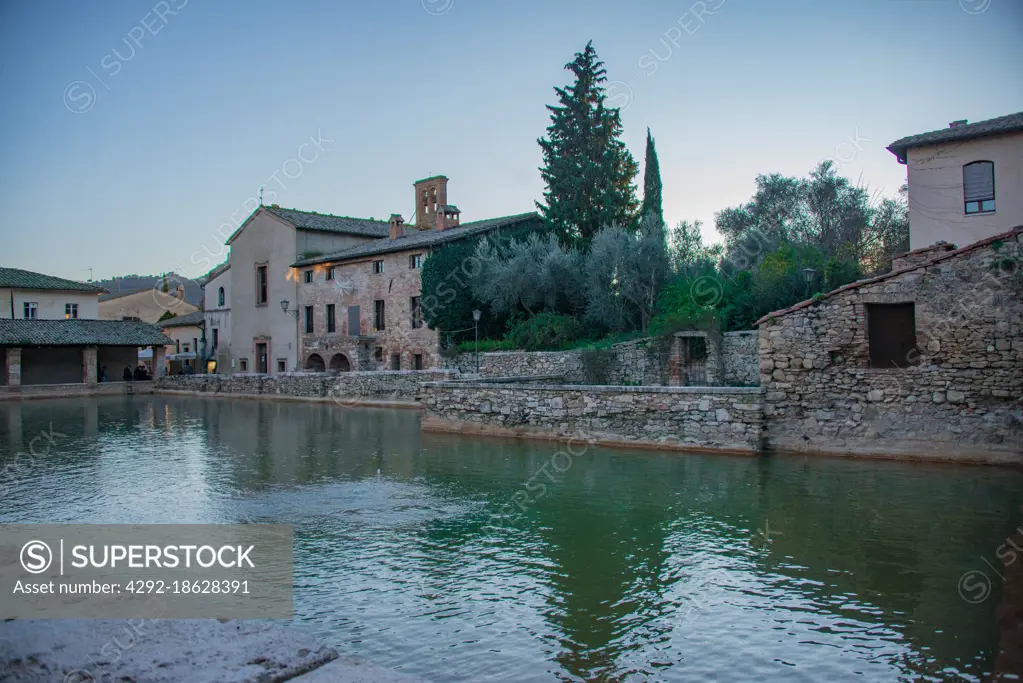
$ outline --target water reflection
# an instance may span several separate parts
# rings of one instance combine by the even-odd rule
[[[420,434],[416,413],[382,410],[342,410],[329,405],[157,397],[116,397],[0,404],[0,459],[4,522],[283,522],[295,524],[297,622],[353,654],[439,680],[914,680],[981,679],[991,668],[998,636],[993,615],[999,593],[976,605],[958,598],[957,582],[1020,524],[1023,476],[1012,470],[784,457],[758,459],[585,449],[509,522],[500,513],[556,450],[547,443]]]

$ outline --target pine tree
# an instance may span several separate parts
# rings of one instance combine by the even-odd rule
[[[645,217],[651,213],[663,223],[662,188],[662,183],[659,168],[659,163],[654,141],[648,127],[647,134],[645,156],[643,185],[644,189],[641,217]]]
[[[540,170],[546,185],[544,195],[545,205],[538,202],[537,206],[548,228],[566,243],[588,243],[601,227],[617,225],[633,229],[636,224],[637,201],[633,182],[638,170],[637,164],[621,139],[622,127],[619,109],[605,107],[606,91],[603,85],[607,79],[603,63],[599,59],[591,42],[564,67],[574,75],[576,82],[564,88],[555,88],[560,105],[546,105],[551,114],[551,124],[547,129],[548,137],[537,140],[543,151],[544,164]]]

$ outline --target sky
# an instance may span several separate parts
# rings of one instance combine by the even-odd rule
[[[895,194],[906,171],[884,147],[900,137],[1023,110],[1023,0],[678,0],[515,0],[293,0],[134,0],[74,1],[0,0],[0,264],[81,280],[134,273],[201,275],[228,255],[222,239],[251,212],[262,184],[265,204],[385,220],[392,212],[410,218],[414,208],[413,180],[437,174],[449,176],[449,202],[459,205],[463,222],[530,211],[543,194],[537,138],[544,136],[555,88],[570,82],[564,66],[591,39],[608,71],[609,103],[622,109],[625,143],[641,163],[647,126],[657,142],[667,221],[702,220],[706,240],[715,241],[714,213],[749,200],[757,174],[805,175],[825,157],[836,160],[840,173],[882,195]]]

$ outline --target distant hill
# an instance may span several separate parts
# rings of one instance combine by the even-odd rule
[[[158,287],[164,276],[158,275],[141,275],[132,274],[103,280],[94,281],[93,283],[105,288],[113,294],[126,293]],[[171,294],[180,283],[185,289],[185,301],[195,306],[199,307],[202,301],[202,291],[197,281],[169,272],[166,276]]]

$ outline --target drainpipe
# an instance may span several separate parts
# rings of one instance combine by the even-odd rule
[[[15,309],[14,302],[13,287],[10,291],[10,299],[11,317],[12,321],[15,317]]]

